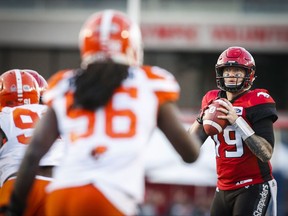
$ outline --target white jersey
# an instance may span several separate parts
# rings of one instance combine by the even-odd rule
[[[12,107],[4,107],[0,113],[0,129],[4,132],[5,136],[4,143],[0,149],[0,185],[2,186],[4,182],[8,177],[17,172],[18,169],[23,158],[33,132],[36,123],[44,112],[46,111],[47,107],[46,105],[34,104],[30,104],[28,105],[24,105],[11,108]],[[52,147],[48,153],[41,159],[40,164],[42,166],[54,166],[58,165],[62,157],[64,150],[64,145],[63,141],[57,141]]]
[[[93,184],[100,189],[111,202],[128,214],[132,214],[127,205],[123,205],[120,200],[115,194],[119,194],[119,191],[124,193],[138,202],[142,202],[144,191],[144,176],[143,153],[153,131],[157,125],[157,114],[159,105],[168,101],[176,101],[179,96],[179,86],[174,77],[168,72],[158,67],[152,67],[146,66],[141,68],[130,67],[129,72],[129,76],[116,91],[112,99],[106,106],[95,111],[86,111],[82,109],[67,109],[73,103],[73,89],[70,85],[74,75],[73,71],[67,71],[59,72],[51,78],[49,84],[50,88],[44,93],[44,101],[54,109],[58,120],[58,128],[62,136],[68,144],[68,152],[66,152],[61,164],[55,171],[54,176],[54,180],[49,187],[50,191],[57,189],[68,187],[75,187],[87,184]]]

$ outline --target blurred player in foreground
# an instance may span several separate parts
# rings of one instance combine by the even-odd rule
[[[274,100],[265,89],[250,89],[255,79],[255,62],[251,54],[245,49],[241,47],[228,47],[219,57],[216,66],[216,77],[217,85],[220,90],[214,90],[210,91],[203,97],[202,104],[202,111],[198,119],[194,122],[189,130],[191,134],[197,134],[202,137],[203,143],[207,136],[203,129],[202,121],[203,115],[209,104],[213,100],[217,98],[224,98],[223,108],[218,108],[223,114],[218,118],[227,119],[230,124],[222,132],[211,137],[215,143],[217,171],[218,177],[217,187],[213,203],[211,209],[211,216],[250,216],[255,215],[260,216],[264,216],[267,210],[269,202],[272,195],[274,207],[274,213],[276,216],[276,193],[277,189],[276,182],[273,177],[270,161],[273,152],[274,140],[273,123],[278,119]]]
[[[36,123],[46,110],[48,106],[39,105],[40,95],[39,86],[35,78],[29,74],[26,70],[13,69],[4,73],[0,77],[0,105],[1,109],[0,116],[0,183],[1,187],[0,198],[0,208],[8,205],[10,197],[16,177],[17,171],[23,158]],[[60,142],[59,140],[42,159],[39,164],[35,179],[35,183],[27,200],[27,207],[24,215],[31,216],[45,216],[45,201],[46,195],[45,188],[51,180],[52,169],[55,165],[59,165],[59,160],[61,159]]]
[[[47,151],[56,138],[60,135],[68,142],[68,148],[60,167],[55,170],[53,183],[48,186],[49,194],[47,205],[47,214],[51,216],[80,215],[114,216],[121,215],[137,215],[137,204],[143,201],[144,185],[144,170],[143,157],[144,151],[154,129],[158,126],[168,138],[176,150],[182,157],[184,161],[190,163],[195,161],[199,155],[200,141],[195,137],[189,135],[179,120],[179,110],[175,104],[179,95],[179,86],[172,74],[158,67],[142,66],[142,42],[139,27],[135,24],[123,13],[111,10],[105,10],[91,16],[85,23],[80,32],[80,48],[82,60],[81,68],[57,72],[48,83],[50,88],[44,93],[43,101],[51,106],[39,123],[36,129],[20,169],[11,201],[9,212],[16,212],[20,215],[29,192],[37,169],[39,160]]]

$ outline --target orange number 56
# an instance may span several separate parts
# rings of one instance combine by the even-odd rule
[[[134,136],[136,131],[136,115],[132,110],[128,109],[115,109],[111,100],[105,108],[105,130],[107,135],[113,138],[125,138]],[[74,141],[80,138],[88,137],[93,134],[94,130],[95,123],[97,118],[94,112],[86,111],[82,109],[75,109],[73,110],[69,110],[67,114],[70,118],[75,118],[84,117],[84,116],[88,119],[88,123],[86,131],[81,134],[76,133],[78,132],[72,132],[70,135],[71,140]],[[113,124],[113,120],[117,117],[126,118],[130,121],[127,131],[118,132],[114,130]],[[132,98],[137,98],[137,88],[119,88],[115,94],[125,94]],[[73,97],[71,93],[67,98],[67,108],[73,101]]]

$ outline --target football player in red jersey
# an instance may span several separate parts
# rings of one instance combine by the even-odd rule
[[[180,89],[178,83],[171,73],[159,67],[142,65],[142,41],[139,26],[121,12],[113,10],[104,10],[89,17],[80,32],[80,49],[82,61],[81,68],[57,72],[48,82],[49,87],[43,96],[43,100],[50,107],[38,124],[20,168],[8,211],[20,215],[24,209],[27,196],[31,188],[32,182],[38,168],[38,162],[57,137],[61,134],[67,145],[65,156],[53,174],[53,181],[47,188],[49,194],[46,206],[46,212],[48,216],[83,215],[108,216],[137,215],[138,204],[142,202],[144,197],[144,162],[143,157],[152,133],[157,126],[162,130],[185,162],[192,163],[197,159],[200,149],[200,141],[197,136],[193,137],[186,131],[178,117],[179,111],[176,105]]]
[[[223,108],[218,108],[223,114],[218,118],[227,119],[230,124],[220,133],[211,137],[215,144],[217,171],[218,178],[217,187],[211,209],[211,216],[250,216],[255,215],[264,216],[268,207],[269,201],[273,199],[274,209],[274,213],[276,216],[276,182],[273,177],[270,161],[273,152],[274,142],[273,123],[278,119],[277,115],[275,102],[266,89],[250,89],[255,79],[255,62],[251,54],[245,49],[241,47],[228,47],[219,57],[215,67],[216,71],[216,80],[218,89],[207,92],[202,101],[202,113],[192,125],[189,130],[190,134],[197,134],[201,136],[203,143],[207,137],[203,129],[202,119],[204,111],[211,101],[217,98],[223,98],[226,103],[223,103]]]

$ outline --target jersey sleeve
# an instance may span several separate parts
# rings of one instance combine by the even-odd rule
[[[71,79],[74,75],[73,70],[62,70],[53,75],[48,81],[48,89],[44,92],[43,97],[43,101],[46,105],[51,106],[53,100],[58,97],[64,95],[68,90],[70,86],[70,81]]]
[[[144,70],[146,75],[149,80],[149,82],[158,99],[160,105],[166,102],[170,101],[175,102],[179,99],[180,93],[180,87],[177,81],[173,75],[169,72],[166,70],[159,67],[154,66],[154,67],[147,66],[143,66],[142,70]]]

